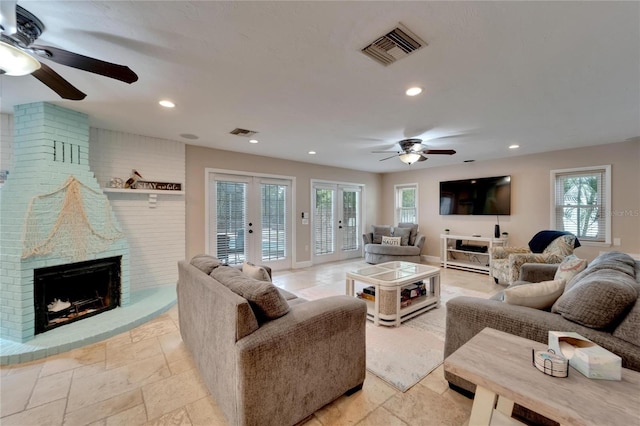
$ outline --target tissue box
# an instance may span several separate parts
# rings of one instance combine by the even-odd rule
[[[549,331],[548,345],[556,354],[561,355],[568,359],[570,366],[577,370],[588,378],[610,380],[621,380],[621,357],[614,354],[592,342],[579,334],[574,332]]]

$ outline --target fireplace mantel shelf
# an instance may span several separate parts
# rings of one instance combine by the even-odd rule
[[[105,193],[117,193],[140,194],[152,194],[175,195],[184,195],[186,191],[180,190],[181,191],[167,190],[158,190],[136,189],[110,188],[102,188]]]
[[[184,195],[186,191],[182,190],[178,191],[172,190],[161,190],[139,189],[110,188],[102,188],[105,193],[123,193],[130,194],[147,195],[149,203],[149,208],[156,208],[157,204],[157,198],[158,194],[165,195]]]

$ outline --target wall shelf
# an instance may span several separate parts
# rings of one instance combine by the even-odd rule
[[[178,191],[170,190],[158,190],[136,189],[112,188],[102,188],[105,193],[116,193],[139,194],[151,194],[174,195],[184,195],[186,191],[182,190]]]

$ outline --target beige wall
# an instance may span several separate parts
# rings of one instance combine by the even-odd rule
[[[312,178],[336,182],[358,183],[365,185],[364,202],[365,217],[363,222],[367,228],[378,220],[380,190],[382,181],[380,174],[370,173],[285,160],[237,153],[194,146],[186,146],[186,190],[187,194],[186,221],[186,257],[190,258],[197,253],[205,253],[205,168],[212,168],[296,177],[296,188],[294,214],[296,222],[296,250],[294,262],[298,264],[311,261],[310,250],[305,250],[305,246],[311,247],[310,225],[301,225],[300,215],[302,211],[311,212],[310,184]]]
[[[379,214],[384,223],[393,223],[394,184],[419,182],[419,219],[420,231],[426,235],[426,246],[422,255],[440,257],[439,236],[444,228],[450,228],[451,234],[492,236],[496,220],[496,216],[440,216],[439,211],[439,181],[489,176],[512,175],[512,215],[500,217],[501,230],[510,233],[509,245],[526,245],[531,237],[539,230],[548,229],[550,225],[550,170],[558,169],[612,164],[612,238],[621,238],[621,246],[582,246],[576,250],[576,254],[592,260],[600,251],[617,250],[635,254],[640,253],[640,142],[636,141],[529,155],[491,161],[486,161],[434,168],[420,169],[400,173],[384,174],[383,179],[381,206],[385,206]]]

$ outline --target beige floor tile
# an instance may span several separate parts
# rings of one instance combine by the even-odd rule
[[[0,424],[3,426],[58,426],[62,424],[66,402],[63,398],[62,400],[55,401],[9,416],[0,418]]]
[[[97,363],[76,368],[73,371],[73,378],[77,380],[82,379],[87,379],[94,375],[102,373],[106,370],[106,365],[105,360]]]
[[[145,359],[162,354],[162,350],[159,341],[154,337],[139,342],[113,347],[107,345],[106,356],[106,368],[109,369],[115,368],[132,362]]]
[[[137,342],[177,331],[175,324],[169,317],[165,316],[162,320],[155,320],[142,325],[130,331],[132,342]]]
[[[41,359],[38,360],[20,364],[4,366],[0,366],[0,377],[16,374],[21,374],[33,370],[37,370],[39,375],[39,373],[43,367],[44,363],[45,362]]]
[[[160,344],[163,352],[166,358],[168,363],[170,363],[181,359],[185,357],[185,356],[189,356],[189,352],[180,335],[179,331],[175,331],[157,337]]]
[[[343,395],[331,403],[317,411],[315,415],[323,425],[353,425],[364,419],[374,410],[397,392],[391,387],[383,381],[371,374],[367,373],[363,389],[350,396]]]
[[[408,423],[406,423],[391,413],[383,407],[378,407],[356,425],[361,426],[380,426],[382,425],[387,426],[408,426]]]
[[[111,416],[106,419],[106,426],[131,426],[142,425],[146,423],[147,420],[146,411],[143,403],[123,411],[115,415]]]
[[[193,426],[227,426],[226,418],[211,396],[207,396],[185,406],[188,414]]]
[[[455,404],[449,399],[423,386],[418,385],[413,387],[405,393],[399,392],[382,405],[387,410],[407,423],[414,425],[458,425],[464,422],[468,416],[466,412]]]
[[[118,414],[137,406],[143,404],[142,393],[138,388],[131,391],[120,394],[108,399],[103,400],[94,404],[88,405],[72,412],[67,411],[64,420],[64,426],[84,426],[92,423]]]
[[[423,386],[424,386],[437,393],[442,394],[449,389],[448,383],[444,377],[444,368],[442,364],[418,383]]]
[[[196,365],[190,355],[184,357],[168,364],[170,370],[172,375],[176,375],[192,369],[196,369]]]
[[[143,386],[142,390],[149,420],[153,420],[176,409],[185,405],[196,401],[208,395],[208,392],[200,377],[195,370],[190,370],[185,372],[154,383]]]
[[[107,346],[107,347],[112,348],[132,343],[130,332],[131,331],[127,331],[127,332],[122,333],[112,337],[104,341]]]
[[[9,375],[0,377],[0,415],[4,417],[25,410],[32,392],[36,384],[40,370],[38,369],[27,369],[19,373]]]
[[[65,371],[65,372],[43,377],[37,381],[28,404],[27,409],[42,405],[60,399],[66,399],[69,391],[73,371]]]
[[[47,358],[39,375],[42,377],[70,370],[86,365],[94,364],[105,360],[106,352],[105,353],[106,344],[101,342],[64,353]]]
[[[192,426],[193,424],[190,419],[185,408],[180,408],[164,415],[153,421],[147,422],[145,426]]]
[[[67,411],[71,412],[117,395],[134,390],[145,384],[156,382],[170,376],[170,371],[162,354],[145,359],[133,362],[114,369],[104,371],[82,380],[73,379],[70,392]]]

